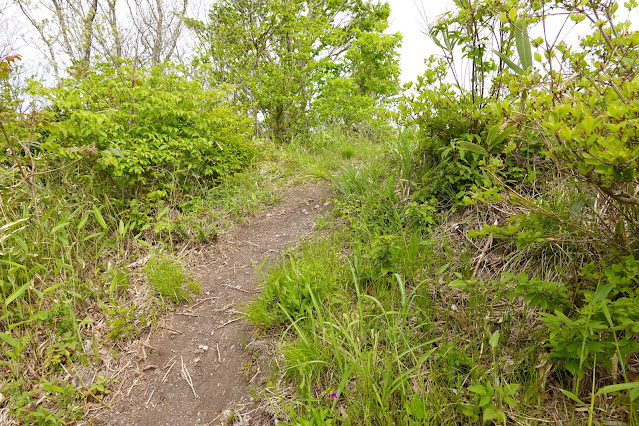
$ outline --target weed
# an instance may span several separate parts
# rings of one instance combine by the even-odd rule
[[[187,275],[180,263],[176,260],[168,256],[160,255],[155,255],[150,260],[145,269],[146,275],[150,285],[157,293],[161,298],[165,297],[176,303],[187,301],[195,294],[199,293],[200,289],[199,284]]]

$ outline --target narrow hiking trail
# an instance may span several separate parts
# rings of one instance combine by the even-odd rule
[[[219,424],[225,410],[241,411],[253,402],[249,390],[249,385],[263,384],[270,372],[251,369],[251,357],[244,348],[252,339],[252,327],[244,320],[238,310],[256,297],[259,291],[259,278],[254,268],[266,259],[267,263],[279,257],[282,251],[313,231],[314,220],[331,208],[326,199],[331,193],[323,184],[310,184],[290,188],[280,202],[267,208],[246,225],[238,227],[235,232],[213,245],[211,252],[218,253],[193,270],[192,274],[200,283],[203,292],[188,306],[183,304],[159,320],[157,328],[136,353],[129,354],[133,361],[121,378],[112,408],[103,410],[95,416],[94,423],[100,425],[194,425]],[[253,418],[249,424],[263,424],[269,420]]]

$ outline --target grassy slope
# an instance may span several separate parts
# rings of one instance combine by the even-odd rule
[[[542,255],[521,251],[501,272],[478,266],[489,256],[498,256],[503,249],[498,243],[488,253],[486,240],[469,240],[467,230],[480,227],[482,213],[474,207],[455,213],[435,212],[411,203],[409,185],[413,142],[408,137],[389,142],[383,151],[368,156],[374,160],[342,169],[340,176],[331,179],[337,193],[334,220],[325,233],[294,252],[266,276],[261,297],[246,309],[248,318],[272,338],[280,340],[279,358],[270,385],[271,404],[277,405],[296,424],[452,424],[490,421],[522,424],[587,422],[588,413],[558,391],[572,388],[576,383],[560,373],[551,375],[552,368],[543,346],[546,335],[537,319],[537,311],[526,306],[520,298],[505,298],[510,287],[488,280],[509,271],[517,272],[524,267],[551,270],[566,254],[558,250],[547,250]],[[624,397],[598,401],[595,416],[596,421],[615,420],[634,408]],[[564,190],[547,197],[549,203],[562,198]],[[548,253],[557,255],[559,259],[545,257]]]
[[[283,148],[263,142],[260,158],[244,172],[225,179],[210,192],[189,194],[171,193],[163,201],[141,200],[138,215],[125,212],[102,192],[101,185],[82,169],[68,169],[40,176],[36,189],[37,203],[33,203],[31,188],[22,184],[18,178],[5,172],[0,178],[0,187],[9,188],[0,198],[0,269],[0,283],[5,302],[0,305],[3,328],[0,333],[0,423],[9,422],[8,415],[30,424],[56,424],[84,418],[87,409],[101,402],[108,393],[112,380],[93,374],[101,369],[105,358],[114,357],[130,343],[153,326],[158,315],[197,292],[197,286],[188,276],[176,254],[209,242],[232,221],[240,221],[278,200],[281,187],[335,172],[344,162],[361,160],[361,156],[371,152],[369,142],[331,132],[316,134],[311,140],[297,140]],[[152,218],[144,229],[136,220],[146,215]]]

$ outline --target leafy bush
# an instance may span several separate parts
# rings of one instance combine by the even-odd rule
[[[40,127],[42,138],[39,149],[75,160],[81,147],[90,147],[93,152],[91,164],[95,170],[103,173],[118,186],[119,191],[149,193],[155,190],[186,190],[199,185],[208,188],[221,177],[239,170],[246,166],[255,153],[248,139],[251,132],[251,123],[231,106],[224,91],[206,88],[200,80],[188,78],[185,69],[170,65],[138,70],[128,62],[114,64],[101,64],[88,71],[64,80],[59,87],[52,89],[36,88],[36,92],[45,96],[50,106],[45,110],[45,119]]]
[[[591,398],[611,390],[630,390],[630,412],[639,392],[628,373],[629,361],[638,354],[636,255],[639,248],[639,148],[637,140],[639,78],[635,71],[639,58],[639,32],[631,29],[630,23],[617,20],[621,7],[617,2],[493,2],[459,2],[457,10],[444,16],[431,27],[431,37],[441,47],[444,59],[430,61],[430,69],[417,81],[416,91],[402,108],[416,119],[423,145],[415,160],[417,202],[437,198],[440,206],[472,204],[483,216],[497,218],[500,224],[487,226],[477,236],[499,239],[509,272],[501,271],[503,280],[497,283],[513,300],[523,300],[541,314],[536,318],[544,331],[549,356],[555,363],[558,378],[572,377],[572,399],[578,401],[582,392],[592,391]],[[528,30],[553,15],[563,15],[575,22],[590,22],[591,32],[573,47],[561,40],[562,34],[547,34],[547,21],[541,37],[532,39]],[[579,386],[587,374],[593,385],[586,391]],[[516,213],[504,213],[505,202],[516,205]],[[600,370],[616,383],[608,388]],[[555,194],[563,191],[568,196],[559,203]],[[637,1],[623,3],[627,9],[637,8]],[[469,72],[461,75],[459,59]],[[588,409],[592,423],[594,401]]]

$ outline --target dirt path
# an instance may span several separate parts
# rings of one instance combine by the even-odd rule
[[[104,411],[95,418],[95,424],[108,425],[189,425],[220,424],[220,416],[224,410],[236,408],[252,402],[246,372],[250,357],[244,350],[245,342],[250,341],[251,328],[236,311],[255,297],[259,289],[259,282],[253,264],[260,264],[267,255],[269,260],[277,258],[283,249],[295,243],[313,230],[313,221],[330,207],[325,199],[330,193],[321,184],[292,187],[280,203],[266,209],[248,225],[239,227],[234,236],[224,239],[213,247],[218,254],[193,272],[202,286],[202,295],[189,307],[181,306],[161,321],[157,332],[149,340],[143,355],[134,364],[131,385],[122,386],[113,409]],[[190,376],[192,389],[185,379],[182,364]],[[249,377],[254,382],[260,383],[261,378]]]

